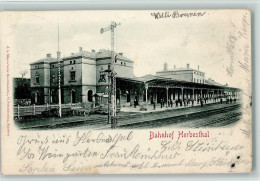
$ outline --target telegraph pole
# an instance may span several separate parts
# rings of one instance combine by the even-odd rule
[[[58,91],[59,107],[59,117],[62,117],[61,104],[61,69],[60,60],[60,56],[61,52],[60,54],[59,38],[59,23],[58,25],[58,49],[57,53],[58,65]]]
[[[117,24],[113,20],[109,26],[105,28],[101,28],[100,32],[101,34],[107,31],[111,31],[111,77],[110,75],[111,81],[111,91],[109,91],[110,96],[109,96],[111,100],[109,100],[108,104],[111,104],[111,106],[109,105],[110,110],[108,110],[108,114],[110,115],[111,123],[111,128],[114,129],[115,129],[117,124],[116,113],[116,83],[115,60],[115,55],[116,57],[114,50],[114,29],[121,23]]]

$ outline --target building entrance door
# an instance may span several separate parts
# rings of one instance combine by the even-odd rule
[[[71,103],[76,103],[76,95],[74,90],[72,90],[71,93]]]

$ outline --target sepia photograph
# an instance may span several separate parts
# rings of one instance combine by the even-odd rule
[[[233,173],[250,172],[252,168],[252,137],[251,54],[251,11],[244,9],[225,10],[147,10],[87,11],[3,12],[2,35],[3,39],[1,47],[3,62],[1,62],[2,86],[2,112],[6,112],[2,117],[2,141],[14,142],[14,146],[3,144],[2,151],[11,154],[2,160],[3,169],[6,174],[73,174],[178,173]]]
[[[38,23],[22,30],[25,34],[30,34],[29,44],[23,46],[20,57],[27,59],[26,63],[18,76],[14,78],[14,118],[19,129],[68,129],[82,127],[79,129],[140,129],[164,127],[215,127],[232,126],[241,119],[242,90],[229,79],[222,79],[223,75],[232,77],[233,65],[229,67],[214,66],[218,63],[225,60],[234,61],[233,55],[234,43],[237,38],[232,34],[227,34],[228,41],[219,42],[214,39],[214,35],[209,35],[213,48],[226,48],[229,55],[223,55],[217,50],[210,51],[203,54],[199,53],[205,51],[205,47],[201,46],[200,50],[191,58],[184,54],[189,53],[192,46],[205,45],[205,34],[198,33],[198,29],[194,29],[194,33],[188,32],[182,32],[183,39],[178,39],[179,31],[184,30],[186,25],[170,31],[167,35],[158,33],[169,25],[158,25],[152,24],[142,28],[137,28],[135,23],[122,20],[117,22],[109,21],[94,22],[96,26],[92,26],[93,22],[75,24],[68,30],[69,24],[59,25],[59,23],[51,23],[49,27],[36,32],[34,30],[38,28]],[[144,55],[148,52],[138,53],[143,50],[138,45],[141,39],[147,39],[143,48],[150,49],[149,55]],[[194,16],[200,17],[207,16],[206,12],[183,14],[183,17]],[[160,13],[153,15],[155,19],[164,18],[170,13],[166,11],[165,15]],[[40,45],[36,45],[38,36],[46,37]],[[145,38],[135,33],[144,35],[151,26],[153,30]],[[30,58],[24,54],[32,50]],[[146,71],[142,72],[139,64],[145,67]],[[180,16],[178,11],[174,11],[173,16]],[[158,39],[161,45],[168,44],[171,45],[158,47]],[[212,71],[219,72],[219,74],[212,74]],[[66,42],[72,42],[75,47]],[[77,41],[76,37],[82,40]],[[176,26],[173,21],[172,26]]]

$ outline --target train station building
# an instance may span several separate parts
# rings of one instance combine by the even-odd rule
[[[205,79],[205,73],[200,68],[194,69],[189,64],[184,68],[178,68],[168,69],[167,62],[162,66],[164,70],[156,72],[156,75],[148,75],[140,77],[134,77],[133,68],[134,61],[128,58],[122,53],[118,53],[115,66],[116,76],[116,95],[117,103],[121,106],[132,106],[136,100],[137,105],[145,105],[149,104],[160,103],[162,100],[167,103],[170,101],[190,99],[206,98],[211,99],[225,97],[234,97],[238,98],[240,93],[240,89],[235,88],[220,84],[211,79]],[[109,83],[109,72],[111,64],[111,51],[103,49],[97,51],[93,50],[89,51],[85,51],[80,47],[78,52],[62,58],[60,62],[61,72],[61,91],[62,103],[85,103],[97,105],[107,104],[108,100]],[[33,104],[58,104],[58,63],[57,58],[52,58],[51,54],[47,54],[46,57],[30,64],[31,72],[31,98]]]

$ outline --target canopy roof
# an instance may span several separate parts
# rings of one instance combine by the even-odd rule
[[[147,75],[147,76],[136,78],[117,77],[115,78],[118,80],[131,82],[141,84],[145,84],[149,86],[147,87],[166,88],[186,88],[194,89],[192,88],[199,89],[212,89],[231,90],[241,90],[237,88],[236,88],[218,85],[214,85],[197,83],[184,81],[176,80],[168,78],[161,77],[159,76]]]

